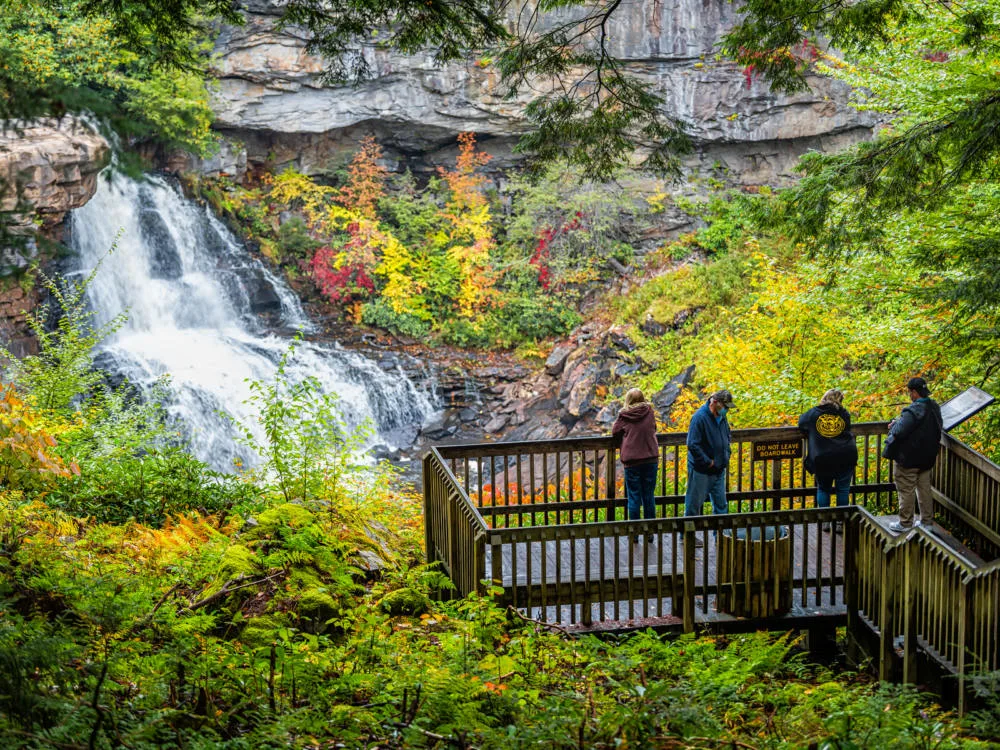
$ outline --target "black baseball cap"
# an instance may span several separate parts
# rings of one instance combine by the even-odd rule
[[[918,393],[925,394],[930,392],[925,379],[918,377],[911,377],[907,383],[907,389],[917,391]]]

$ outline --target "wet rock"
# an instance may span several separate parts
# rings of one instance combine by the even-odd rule
[[[180,279],[183,274],[181,259],[169,228],[156,206],[154,198],[148,189],[143,188],[139,194],[139,214],[138,219],[139,227],[145,246],[150,249],[149,271],[151,278],[170,280]]]
[[[569,355],[573,352],[574,348],[572,344],[562,344],[555,347],[550,354],[545,363],[545,372],[552,376],[557,376],[562,373]]]
[[[386,445],[374,446],[371,450],[372,455],[376,461],[387,461],[394,462],[399,460],[400,456],[400,450]]]
[[[508,417],[505,415],[496,415],[484,425],[484,431],[487,433],[494,434],[499,432],[507,426],[508,422]]]
[[[651,402],[660,412],[664,419],[684,387],[692,381],[695,369],[695,365],[691,365],[669,381],[662,389],[654,394],[650,399]]]
[[[620,404],[616,402],[605,405],[598,413],[595,418],[595,422],[600,425],[609,428],[615,421],[620,410]]]
[[[462,423],[470,423],[475,421],[479,417],[479,412],[475,409],[468,407],[459,410],[459,418]]]
[[[432,440],[439,440],[453,435],[458,431],[461,421],[458,410],[454,409],[450,409],[442,413],[438,418],[427,425],[421,430],[421,435]]]
[[[254,275],[246,280],[246,291],[249,297],[250,309],[255,313],[281,312],[281,302],[272,284],[262,276]]]
[[[609,340],[612,346],[617,349],[628,353],[634,351],[636,348],[636,344],[626,335],[616,331],[609,332]]]

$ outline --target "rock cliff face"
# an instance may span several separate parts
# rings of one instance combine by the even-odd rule
[[[65,118],[59,121],[39,121],[17,126],[0,121],[0,267],[0,277],[9,277],[28,266],[38,255],[38,235],[59,240],[65,213],[85,205],[97,188],[97,175],[107,163],[109,148],[104,138],[72,118]],[[22,356],[37,350],[37,343],[26,325],[25,311],[31,311],[37,303],[37,290],[26,290],[6,279],[0,286],[0,338],[15,355]]]
[[[389,151],[388,156],[418,171],[453,158],[454,135],[462,131],[476,131],[484,148],[495,156],[494,166],[503,168],[511,161],[511,148],[524,128],[523,107],[527,100],[503,101],[494,93],[495,70],[474,63],[437,66],[430,55],[406,56],[372,48],[363,50],[376,77],[360,86],[326,86],[320,81],[324,62],[305,53],[305,38],[293,30],[277,31],[279,4],[265,0],[253,0],[245,28],[224,28],[217,41],[220,86],[215,103],[218,129],[246,143],[250,163],[292,164],[312,173],[341,162],[364,133],[373,133]],[[772,94],[764,82],[752,82],[748,89],[742,70],[713,60],[717,42],[738,17],[730,0],[650,0],[623,4],[613,18],[611,33],[613,51],[638,75],[654,83],[666,100],[665,110],[685,121],[699,148],[688,166],[724,164],[737,183],[748,184],[778,183],[787,177],[790,165],[804,150],[836,148],[868,136],[873,120],[847,106],[844,88],[826,80],[816,80],[813,91],[790,97]]]
[[[0,211],[8,228],[15,232],[34,230],[37,226],[45,232],[61,224],[67,212],[84,205],[95,193],[97,175],[106,164],[110,148],[104,138],[72,118],[57,121],[51,120],[34,122],[17,128],[0,123]]]

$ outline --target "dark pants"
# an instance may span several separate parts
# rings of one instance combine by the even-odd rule
[[[628,516],[629,520],[639,520],[641,508],[645,519],[655,518],[656,512],[654,498],[658,465],[655,461],[634,466],[625,466],[625,483],[627,498]]]
[[[851,484],[854,478],[854,469],[837,476],[826,476],[816,475],[816,507],[830,508],[830,492],[835,486],[836,490],[837,507],[850,505],[849,493]]]

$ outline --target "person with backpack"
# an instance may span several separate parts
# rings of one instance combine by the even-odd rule
[[[906,384],[911,403],[903,409],[899,417],[891,423],[882,457],[894,461],[894,476],[898,496],[899,520],[890,525],[890,530],[897,533],[908,531],[914,524],[915,499],[919,505],[920,517],[918,524],[932,524],[934,508],[930,477],[939,451],[942,431],[942,417],[939,405],[932,399],[926,381],[920,377],[913,377]]]
[[[620,457],[624,467],[628,514],[629,520],[639,520],[641,509],[644,519],[653,519],[656,515],[654,496],[658,465],[659,449],[656,433],[656,422],[653,409],[640,390],[633,388],[626,393],[623,409],[612,426],[612,437],[621,439]],[[652,536],[647,536],[647,542],[653,542]],[[640,541],[637,534],[633,541]]]
[[[807,471],[815,475],[816,485],[816,507],[830,508],[831,490],[835,489],[837,507],[850,504],[849,494],[858,458],[858,452],[854,436],[851,430],[851,414],[843,407],[843,393],[837,389],[830,389],[823,396],[818,404],[800,416],[797,428],[806,436],[808,449],[804,464]],[[825,529],[831,528],[826,524]]]

